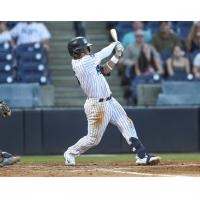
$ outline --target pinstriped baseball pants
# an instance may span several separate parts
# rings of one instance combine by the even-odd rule
[[[138,138],[137,135],[135,128],[132,121],[127,115],[122,106],[118,103],[116,99],[112,97],[112,99],[108,101],[100,102],[98,102],[98,99],[90,98],[87,99],[85,103],[84,107],[88,122],[88,134],[82,138],[75,144],[73,146],[69,147],[67,151],[72,154],[76,156],[82,154],[92,147],[93,147],[99,144],[108,124],[110,123],[118,127],[119,130],[129,145],[131,144],[129,140],[131,137]]]

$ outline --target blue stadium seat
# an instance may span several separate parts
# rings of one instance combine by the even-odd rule
[[[44,54],[36,52],[23,52],[23,54],[22,52],[18,58],[18,62],[20,66],[23,63],[35,62],[37,65],[37,63],[41,63],[45,64],[47,62],[46,60],[46,56]]]
[[[176,31],[178,35],[181,40],[185,41],[188,35],[188,34],[190,31],[193,24],[193,22],[191,21],[180,21],[182,22],[177,22],[177,29]]]
[[[29,43],[27,44],[23,44],[18,46],[17,48],[17,52],[21,53],[24,52],[24,53],[27,52],[40,52],[40,53],[44,52],[44,48],[39,44],[41,43]]]
[[[26,72],[28,71],[24,72],[26,71],[22,72],[21,73],[21,81],[24,83],[40,83],[42,85],[46,85],[48,82],[48,78],[47,73],[43,72],[42,73],[40,72],[30,71]]]
[[[166,65],[166,61],[170,56],[171,58],[172,52],[171,50],[165,50],[161,52],[160,51],[160,55],[162,63],[165,69]]]
[[[6,62],[7,63],[12,63],[13,61],[13,57],[14,57],[12,53],[2,52],[0,52],[0,63]]]
[[[14,83],[12,85],[8,84],[1,84],[0,91],[0,93],[1,99],[5,100],[11,107],[20,108],[28,108],[37,107],[41,105],[41,90],[39,84],[35,83],[30,84]]]
[[[13,66],[11,66],[13,65],[7,62],[0,62],[0,72],[4,71],[3,72],[11,71]]]
[[[4,42],[6,43],[0,43],[0,53],[11,53],[13,49],[12,50],[12,45],[8,42]]]
[[[0,46],[0,65],[7,64],[8,64],[12,65],[14,60],[14,54],[13,49],[10,43],[6,42],[5,43],[1,43]]]
[[[33,70],[36,71],[41,71],[39,72],[44,71],[47,69],[47,65],[42,63],[43,62],[23,62],[21,63],[20,64],[20,69],[26,70],[27,69]]]
[[[7,42],[5,43],[1,43],[0,46],[0,83],[13,83],[15,80],[15,74],[13,68],[15,59],[15,55],[11,44]]]
[[[21,45],[17,48],[16,52],[17,51],[18,64],[17,73],[17,79],[22,82],[28,83],[32,83],[36,82],[42,84],[47,84],[48,80],[47,75],[47,64],[46,53],[44,49],[40,44],[36,43],[34,44],[29,44]]]
[[[153,34],[158,31],[159,31],[160,23],[159,21],[150,21],[148,24],[148,29],[150,29]]]
[[[17,57],[19,61],[19,64],[21,64],[21,62],[31,62],[46,63],[46,54],[44,48],[38,43],[34,43],[36,44],[24,44],[17,47],[16,51]]]
[[[2,72],[1,70],[0,75],[0,83],[13,83],[14,81],[14,77],[15,79],[13,71],[6,72]]]
[[[130,21],[122,21],[118,23],[116,27],[116,29],[118,33],[118,37],[119,41],[121,41],[123,37],[126,33],[131,32],[133,30],[132,27],[132,22]]]

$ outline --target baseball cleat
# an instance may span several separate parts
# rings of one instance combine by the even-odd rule
[[[10,156],[12,157],[5,158],[1,161],[3,162],[0,162],[0,167],[6,166],[7,165],[11,165],[16,163],[20,161],[20,157],[16,156]]]
[[[65,161],[65,165],[75,165],[76,164],[75,160],[75,156],[74,155],[69,153],[69,152],[66,151],[64,154]]]
[[[136,156],[136,165],[156,165],[160,162],[161,158],[150,154],[146,154],[144,158],[138,158],[140,157]]]

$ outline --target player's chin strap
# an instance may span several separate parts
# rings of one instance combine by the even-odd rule
[[[146,154],[146,150],[145,148],[139,139],[132,137],[130,139],[132,151],[137,154],[138,157],[142,159],[143,158],[144,158]]]

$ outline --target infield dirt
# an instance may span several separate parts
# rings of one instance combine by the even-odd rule
[[[19,163],[11,166],[7,166],[0,169],[0,177],[11,177],[91,177],[125,177],[123,176],[130,177],[128,176],[135,177],[141,176],[144,177],[150,177],[159,176],[163,177],[178,176],[200,176],[200,161],[162,161],[159,165],[153,166],[136,166],[131,160],[130,162],[124,161],[109,161],[111,162],[105,161],[107,162],[87,162],[79,163],[75,166],[66,166],[60,163],[33,163],[35,164],[29,163]]]

